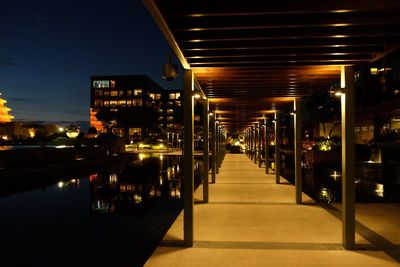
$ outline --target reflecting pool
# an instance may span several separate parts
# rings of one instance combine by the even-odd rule
[[[142,154],[139,160],[122,162],[109,166],[101,167],[95,170],[90,170],[85,174],[68,175],[54,174],[44,179],[38,179],[37,187],[30,177],[13,178],[19,181],[1,183],[2,191],[0,202],[0,235],[2,240],[1,259],[1,266],[141,266],[153,251],[182,208],[183,185],[182,176],[182,158],[178,156],[166,156],[155,154]],[[195,177],[198,185],[202,167],[200,161],[195,162]],[[29,183],[28,187],[19,185]]]

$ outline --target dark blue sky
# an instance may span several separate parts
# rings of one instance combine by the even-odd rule
[[[165,88],[181,88],[181,79],[169,84],[161,79],[162,64],[166,61],[167,53],[171,50],[166,41],[141,0],[51,0],[0,0],[0,90],[17,120],[66,121],[88,121],[90,96],[90,75],[133,74],[146,74]]]

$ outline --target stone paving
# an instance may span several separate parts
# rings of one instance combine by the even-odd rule
[[[303,194],[304,205],[296,205],[294,201],[295,193],[294,187],[281,177],[282,184],[275,184],[274,174],[267,174],[243,154],[227,154],[218,175],[216,184],[210,184],[210,203],[201,205],[201,185],[195,193],[196,204],[194,211],[194,246],[190,248],[181,247],[183,236],[183,213],[181,213],[166,235],[163,241],[144,266],[307,266],[380,266],[384,267],[399,266],[400,252],[400,212],[398,204],[357,204],[357,230],[356,239],[358,250],[346,251],[341,246],[341,230],[340,211],[334,208],[328,209],[320,206],[307,196]]]

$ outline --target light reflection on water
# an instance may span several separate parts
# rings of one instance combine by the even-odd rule
[[[355,171],[355,179],[356,201],[361,202],[400,202],[400,164],[396,163],[397,162],[384,164],[376,160],[362,161],[356,162]],[[303,163],[303,180],[304,190],[311,196],[326,202],[340,202],[342,189],[342,175],[340,170],[340,166],[332,167],[336,164],[317,164],[311,167]],[[282,175],[294,183],[294,161],[292,157],[286,157],[284,162],[282,162]]]
[[[29,185],[30,191],[25,192],[12,189],[8,195],[5,191],[0,201],[0,212],[2,216],[0,223],[0,236],[2,236],[2,266],[28,266],[35,264],[46,266],[141,266],[154,249],[181,210],[182,206],[182,180],[181,157],[163,156],[161,161],[158,154],[140,161],[119,163],[115,166],[105,167],[88,175],[75,175],[60,179],[52,179],[51,185],[38,183],[35,188]],[[72,249],[75,252],[65,257],[65,252]],[[195,176],[202,171],[197,168]],[[17,188],[22,182],[12,185]],[[25,257],[21,257],[22,249]]]

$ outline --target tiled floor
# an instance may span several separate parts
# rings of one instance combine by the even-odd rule
[[[195,245],[191,248],[176,247],[176,241],[183,240],[183,213],[179,216],[165,237],[163,242],[156,250],[147,262],[145,266],[305,266],[385,266],[400,266],[400,263],[393,259],[397,252],[386,254],[380,246],[375,246],[358,234],[355,241],[363,248],[355,251],[347,251],[341,248],[341,222],[334,214],[317,205],[307,196],[303,194],[304,205],[294,204],[295,188],[283,179],[281,184],[275,184],[275,175],[268,175],[243,154],[227,154],[215,184],[210,184],[210,204],[196,204],[194,212]],[[383,223],[382,214],[369,218],[370,208],[361,206],[357,209],[367,211],[366,215],[360,217],[366,227],[360,234],[370,234],[386,226],[386,235],[382,233],[383,247],[388,239],[399,247],[400,233],[398,224]],[[399,209],[394,208],[391,220],[396,220],[399,216]],[[202,187],[199,187],[195,194],[196,199],[201,200]],[[373,237],[366,236],[373,243]]]

